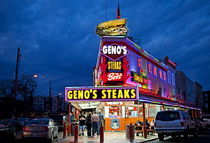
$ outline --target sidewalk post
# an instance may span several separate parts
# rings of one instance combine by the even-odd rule
[[[103,143],[104,141],[104,128],[102,124],[101,123],[100,130],[100,143]]]
[[[69,136],[71,132],[71,127],[70,116],[71,108],[71,104],[69,101],[68,108],[67,123],[68,123],[67,130],[67,135]]]
[[[78,125],[75,125],[75,126],[74,130],[75,128],[74,132],[75,130],[74,135],[74,143],[77,143],[78,141]]]
[[[133,141],[134,139],[134,126],[131,124],[130,123],[129,129],[130,135],[129,133],[130,136],[129,137],[130,141]]]
[[[143,101],[143,132],[144,138],[147,138],[147,133],[146,124],[145,111],[145,103]]]
[[[68,123],[67,131],[67,135],[70,136],[71,129],[71,125],[72,124]]]
[[[66,123],[64,123],[63,132],[63,138],[67,137],[66,136]]]

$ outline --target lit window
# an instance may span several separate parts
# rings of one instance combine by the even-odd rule
[[[171,75],[169,70],[167,74],[168,80],[169,85],[171,82]]]
[[[141,70],[142,66],[142,59],[139,55],[138,57],[138,66]]]
[[[157,67],[155,66],[153,66],[153,71],[155,76],[157,76]]]
[[[171,78],[172,82],[172,85],[175,85],[175,80],[174,73],[171,73],[171,76],[172,80]]]
[[[164,70],[163,73],[163,78],[165,82],[167,80],[166,76],[166,72]]]
[[[152,74],[152,65],[149,61],[148,63],[148,73],[151,74]]]
[[[161,69],[159,69],[159,75],[160,79],[163,79],[163,74]]]

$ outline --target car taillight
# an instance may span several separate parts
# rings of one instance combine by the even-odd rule
[[[184,126],[184,122],[180,122],[181,126],[183,127]]]
[[[27,126],[23,127],[23,129],[21,130],[26,131],[30,131],[29,127],[25,127]]]
[[[42,127],[41,130],[42,131],[48,131],[48,127],[44,126],[46,127]]]

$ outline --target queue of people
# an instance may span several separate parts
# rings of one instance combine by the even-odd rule
[[[90,137],[94,137],[94,135],[99,135],[100,133],[100,126],[103,125],[104,121],[104,119],[103,115],[99,112],[94,112],[92,113],[90,112],[86,114],[87,115],[81,114],[79,116],[79,134],[80,136],[84,136],[85,134],[84,135],[85,126],[87,131],[87,136]]]
[[[137,120],[135,124],[137,126],[143,126],[143,122],[139,120]],[[146,124],[146,128],[149,129],[150,128],[150,124],[147,119],[145,120]]]

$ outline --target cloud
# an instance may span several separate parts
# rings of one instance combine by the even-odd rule
[[[106,20],[116,18],[116,13],[117,3],[110,0],[106,1],[99,1],[95,0],[87,1],[75,1],[61,0],[57,1],[47,0],[43,1],[41,0],[33,1],[23,0],[18,3],[12,0],[0,1],[0,64],[6,68],[0,72],[5,77],[12,77],[14,71],[17,47],[20,46],[22,55],[20,65],[20,73],[31,74],[37,73],[43,76],[52,78],[54,84],[55,92],[62,89],[66,86],[71,86],[75,84],[84,85],[92,85],[92,67],[96,64],[98,49],[100,42],[100,38],[95,35],[95,26]],[[128,1],[120,1],[120,5],[122,17],[128,18],[129,34],[137,39],[141,39],[141,44],[143,48],[159,59],[168,56],[178,64],[178,68],[184,71],[191,78],[200,82],[204,85],[205,89],[209,89],[210,81],[206,79],[209,68],[206,64],[209,63],[209,38],[210,28],[209,24],[210,16],[210,6],[209,1],[194,1],[190,0],[186,1],[181,0],[163,1],[146,1],[132,0],[132,2]],[[37,80],[42,88],[41,94],[47,94],[48,84],[48,80],[42,78]]]

